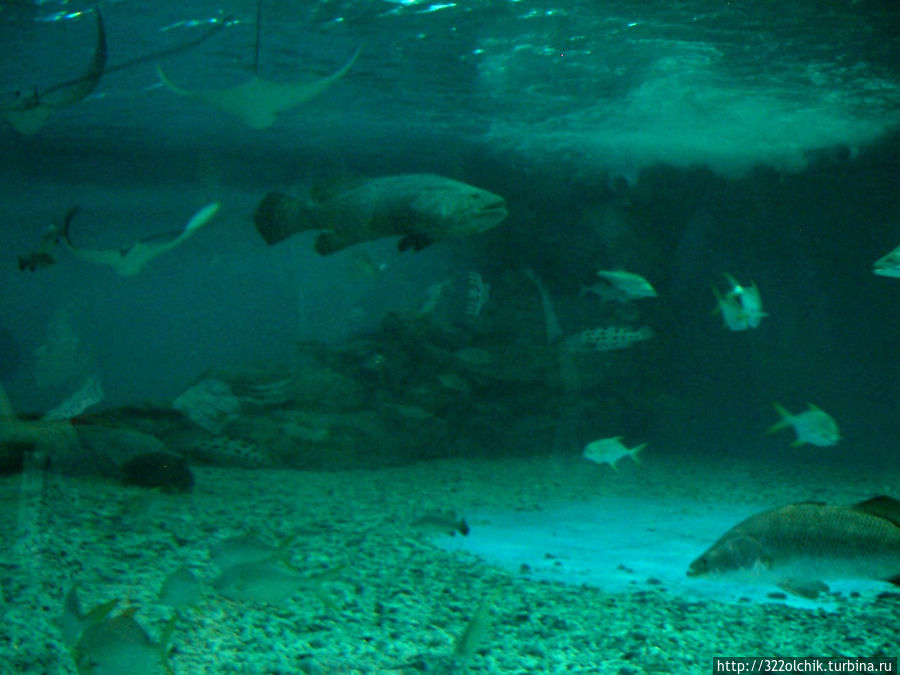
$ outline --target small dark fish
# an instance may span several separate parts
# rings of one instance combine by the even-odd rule
[[[371,179],[331,193],[319,200],[305,203],[281,193],[271,192],[262,199],[253,219],[259,233],[270,246],[297,233],[312,229],[325,230],[316,239],[315,248],[318,253],[327,255],[362,242],[393,236],[401,236],[398,247],[401,251],[411,248],[417,251],[438,240],[465,236],[492,228],[507,216],[504,198],[487,191],[449,178],[431,174],[409,174]]]
[[[779,584],[786,590],[810,597],[826,588],[820,579],[864,579],[881,580],[900,585],[900,501],[886,496],[879,496],[852,506],[836,506],[810,502],[780,507],[750,517],[727,532],[689,567],[688,576],[738,576],[748,581]]]

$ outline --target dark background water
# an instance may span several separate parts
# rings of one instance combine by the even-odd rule
[[[773,420],[772,399],[796,411],[811,400],[836,417],[846,438],[839,451],[857,457],[893,451],[900,429],[896,420],[899,281],[871,275],[872,262],[900,243],[900,119],[900,10],[894,2],[466,2],[267,2],[263,4],[259,74],[276,81],[332,72],[363,44],[361,57],[345,79],[266,129],[260,131],[159,88],[152,61],[106,75],[91,98],[58,114],[34,137],[0,130],[3,203],[0,280],[1,372],[18,409],[45,410],[69,394],[89,371],[102,374],[109,404],[171,399],[203,371],[224,363],[288,357],[297,339],[337,340],[375,328],[387,311],[415,309],[430,285],[473,269],[496,282],[531,266],[546,279],[567,334],[596,325],[601,310],[576,294],[597,267],[625,266],[650,278],[661,297],[640,304],[640,316],[658,335],[628,359],[621,386],[637,397],[643,388],[671,397],[672,408],[635,427],[663,442],[730,452],[783,447],[787,439],[760,441],[760,434]],[[362,249],[387,269],[375,277],[360,274],[354,252],[319,259],[306,235],[269,249],[259,240],[249,219],[257,201],[268,189],[291,189],[336,176],[402,173],[429,170],[485,187],[506,197],[511,215],[497,230],[471,239],[433,246],[420,254],[397,255],[388,240]],[[220,87],[241,82],[252,74],[255,2],[181,4],[130,0],[103,4],[111,65],[194,39],[218,20],[230,25],[196,49],[161,60],[168,74],[187,88]],[[95,37],[89,4],[6,2],[0,12],[0,74],[6,91],[45,87],[82,72]],[[72,237],[88,246],[125,245],[144,235],[180,228],[195,210],[214,198],[224,201],[221,216],[195,237],[130,280],[61,254],[58,266],[32,274],[17,271],[14,257],[32,249],[44,227],[76,203],[82,207]],[[756,331],[734,334],[722,328],[709,288],[725,272],[758,284],[769,316]],[[53,326],[65,326],[76,357],[47,374],[34,357]],[[517,293],[495,293],[492,303],[513,305]],[[535,295],[525,281],[518,293]],[[605,433],[601,419],[589,429]]]

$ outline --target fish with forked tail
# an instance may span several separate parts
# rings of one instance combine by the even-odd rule
[[[391,236],[401,236],[398,247],[401,251],[411,248],[417,251],[438,240],[465,236],[490,229],[503,220],[507,214],[505,199],[485,190],[448,178],[432,174],[409,174],[371,179],[334,192],[322,200],[305,203],[282,193],[272,192],[264,196],[255,213],[254,222],[259,233],[270,246],[297,233],[312,229],[325,231],[316,237],[315,248],[319,254],[328,255],[358,243]]]
[[[789,592],[796,593],[799,588],[806,597],[818,590],[826,589],[821,579],[858,579],[881,580],[900,586],[900,501],[886,496],[879,496],[852,506],[838,506],[809,502],[780,507],[754,515],[732,528],[690,565],[687,574],[692,577],[713,576],[737,578],[758,583],[774,583]]]

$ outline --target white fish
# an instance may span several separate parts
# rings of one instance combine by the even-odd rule
[[[636,462],[638,462],[637,454],[647,445],[645,443],[629,449],[621,441],[621,437],[611,437],[613,438],[598,439],[586,445],[583,452],[583,456],[589,460],[601,464],[609,464],[614,470],[617,461],[624,457],[630,457]]]
[[[598,270],[596,274],[604,279],[612,285],[625,293],[631,298],[652,297],[657,297],[657,293],[650,283],[644,278],[638,274],[621,270]]]
[[[875,275],[898,278],[900,278],[900,246],[899,246],[875,262],[873,271]]]
[[[758,289],[755,284],[748,286],[742,286],[730,275],[724,274],[729,284],[729,288],[723,296],[716,287],[711,287],[717,301],[717,311],[722,313],[724,323],[726,328],[733,331],[740,331],[758,327],[761,321],[767,314],[763,311],[761,298]]]
[[[734,298],[737,300],[746,316],[748,327],[753,328],[758,327],[761,321],[768,314],[763,311],[761,298],[757,286],[753,283],[749,286],[743,286],[727,273],[724,275],[730,286],[727,296]]]
[[[777,403],[773,403],[774,407],[782,418],[770,427],[767,433],[774,433],[790,426],[794,428],[796,439],[791,443],[792,447],[798,447],[807,443],[824,447],[836,445],[841,439],[837,423],[830,415],[814,405],[810,403],[806,411],[794,415]]]
[[[735,298],[721,295],[717,288],[713,286],[712,289],[717,301],[717,305],[716,312],[721,312],[725,327],[733,331],[740,331],[747,330],[749,326],[748,318],[741,305]]]

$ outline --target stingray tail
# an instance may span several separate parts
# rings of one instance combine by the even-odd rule
[[[254,223],[258,231],[267,244],[273,245],[299,232],[318,227],[315,222],[311,210],[298,200],[282,193],[270,192],[261,201],[254,214]]]

